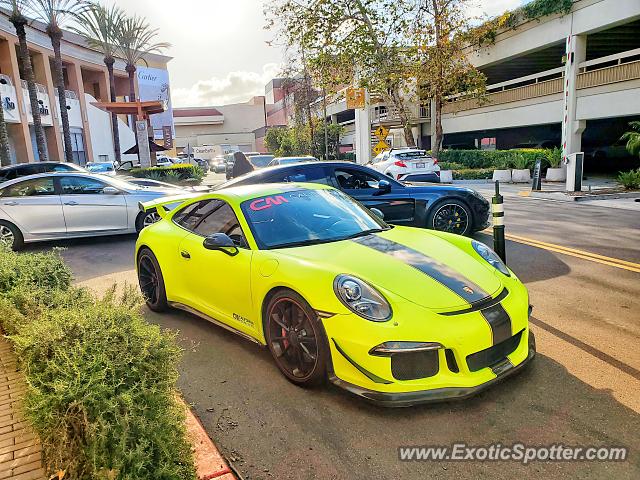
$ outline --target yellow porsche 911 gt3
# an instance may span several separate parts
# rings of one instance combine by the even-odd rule
[[[465,237],[436,231],[387,225],[381,218],[341,192],[327,186],[289,183],[228,188],[183,201],[177,208],[167,209],[175,200],[168,198],[139,205],[143,211],[155,210],[163,219],[142,230],[137,243],[136,258],[139,283],[150,309],[160,311],[172,307],[189,311],[269,348],[279,370],[297,385],[318,384],[326,379],[351,392],[382,405],[400,406],[469,396],[518,371],[535,356],[535,341],[528,324],[529,308],[527,289],[489,247]]]

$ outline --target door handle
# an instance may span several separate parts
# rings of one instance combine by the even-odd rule
[[[180,253],[183,258],[186,259],[190,259],[191,257],[189,253],[189,252],[182,250]]]
[[[20,204],[16,201],[7,201],[9,202],[5,202],[4,205],[11,206],[15,206]]]
[[[73,206],[78,205],[78,202],[74,201],[68,201],[70,202],[65,202],[64,205]]]

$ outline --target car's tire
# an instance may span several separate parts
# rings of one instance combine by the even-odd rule
[[[137,270],[139,285],[148,307],[155,312],[162,312],[167,310],[169,306],[167,301],[165,285],[161,269],[156,257],[150,249],[146,248],[142,248],[138,254],[137,265]]]
[[[135,227],[138,234],[142,229],[155,223],[161,219],[160,215],[157,213],[156,209],[152,209],[146,212],[141,212],[136,216]]]
[[[330,354],[323,328],[315,312],[302,296],[291,290],[282,289],[270,298],[264,310],[263,323],[267,345],[278,368],[287,379],[298,386],[307,387],[318,385],[326,381],[327,369]]]
[[[1,243],[15,251],[20,250],[24,245],[24,238],[21,232],[18,227],[11,223],[6,221],[0,220],[0,243]]]
[[[427,220],[427,228],[462,235],[469,235],[472,233],[474,224],[472,211],[467,204],[457,199],[447,199],[437,203],[429,210]]]

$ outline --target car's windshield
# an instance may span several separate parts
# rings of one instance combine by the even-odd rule
[[[387,224],[346,195],[336,190],[311,190],[301,188],[286,192],[247,200],[241,204],[242,211],[252,231],[259,248],[264,249],[291,247],[342,240],[390,228]]]
[[[318,160],[314,157],[286,157],[278,159],[278,163],[283,165],[304,162],[312,161],[316,161]]]
[[[265,167],[274,159],[274,155],[254,155],[256,156],[252,156],[248,157],[249,161],[256,167],[260,168]]]
[[[113,171],[114,169],[113,164],[107,163],[99,163],[95,164],[89,164],[87,165],[87,169],[92,172],[102,172]]]

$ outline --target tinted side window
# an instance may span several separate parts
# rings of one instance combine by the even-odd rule
[[[60,164],[52,164],[47,166],[47,171],[61,172],[74,171],[73,167],[68,166],[70,165]]]
[[[0,190],[0,196],[5,197],[20,197],[35,196],[54,195],[55,193],[53,178],[37,178],[20,182]]]
[[[203,219],[213,211],[221,206],[223,202],[219,200],[206,200],[194,203],[184,208],[173,216],[173,221],[180,226],[190,231],[194,231]]]
[[[367,172],[358,169],[340,168],[336,168],[335,173],[336,179],[342,190],[374,189],[377,188],[380,178]]]
[[[26,176],[44,172],[44,169],[40,168],[41,167],[37,165],[33,165],[29,164],[31,165],[27,165],[21,166],[16,168],[16,177]]]
[[[298,182],[304,182],[324,184],[328,185],[329,183],[324,168],[314,166],[312,167],[303,167],[286,169],[267,177],[264,183]]]
[[[227,203],[223,203],[203,219],[195,229],[194,233],[205,237],[215,233],[223,233],[229,236],[238,247],[246,247],[246,242],[237,218],[231,207]]]
[[[92,179],[84,177],[64,177],[60,179],[61,189],[61,194],[65,195],[86,194],[102,194],[103,190],[107,185],[105,183]]]

